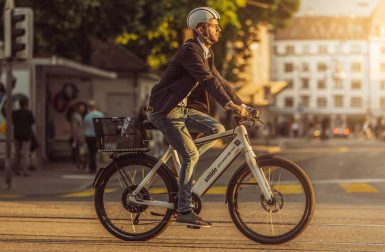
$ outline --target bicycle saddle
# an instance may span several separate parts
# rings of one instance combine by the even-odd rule
[[[145,121],[144,119],[143,124],[144,129],[151,130],[157,129],[150,121],[146,120]]]

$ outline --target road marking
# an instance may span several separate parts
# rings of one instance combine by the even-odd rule
[[[339,183],[339,186],[348,193],[373,193],[378,192],[378,189],[366,183]]]
[[[332,179],[328,180],[312,180],[312,183],[313,185],[318,184],[337,184],[344,183],[342,184],[351,183],[384,183],[385,181],[385,179]]]
[[[349,148],[347,147],[340,147],[336,150],[341,153],[345,153],[349,151]]]
[[[13,199],[22,197],[22,195],[10,194],[0,194],[0,199]]]
[[[72,193],[65,194],[60,196],[60,197],[65,198],[73,198],[88,197],[92,197],[94,194],[94,189],[88,189],[90,190],[86,190]],[[105,189],[105,192],[108,193],[116,191],[118,189]]]
[[[263,151],[273,154],[278,153],[282,153],[282,148],[279,146],[260,146],[256,145],[258,146],[253,146],[253,149],[256,151]]]
[[[205,193],[208,195],[222,195],[226,193],[227,187],[225,186],[216,186],[211,188]]]
[[[286,184],[288,185],[282,184],[280,185],[273,186],[273,189],[275,189],[280,192],[284,194],[298,194],[303,193],[303,191],[302,186],[298,184],[299,185],[294,185]]]
[[[80,174],[65,174],[61,176],[63,179],[67,179],[84,180],[93,180],[95,176],[96,175]]]
[[[313,180],[311,184],[315,185],[338,184],[345,192],[350,193],[375,193],[380,191],[376,188],[368,183],[385,183],[385,179],[334,179],[332,180]],[[276,184],[272,187],[284,194],[298,194],[303,193],[302,185],[298,184],[291,184],[290,181],[280,181],[284,183],[279,185],[279,189]],[[65,198],[72,198],[91,197],[95,194],[93,189],[88,189],[81,191],[66,194],[59,196]],[[228,186],[214,186],[209,189],[206,193],[206,195],[225,195]],[[148,189],[151,194],[162,194],[167,193],[167,188],[163,187],[156,187]],[[22,197],[22,195],[5,195],[0,194],[0,199],[15,198]],[[108,193],[115,192],[121,188],[111,188],[104,191]],[[247,182],[251,183],[255,182],[256,179],[252,178]]]

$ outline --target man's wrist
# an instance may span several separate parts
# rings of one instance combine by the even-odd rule
[[[233,101],[230,101],[226,103],[224,107],[225,109],[230,110],[232,105],[234,104]]]

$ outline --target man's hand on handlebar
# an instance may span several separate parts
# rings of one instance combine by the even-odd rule
[[[238,105],[232,102],[231,101],[228,105],[229,109],[232,109],[230,110],[237,112],[235,113],[239,113],[239,116],[244,117],[248,116],[248,112],[245,106]]]

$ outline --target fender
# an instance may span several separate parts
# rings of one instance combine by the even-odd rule
[[[156,163],[159,160],[149,155],[142,153],[130,153],[128,154],[121,155],[117,157],[116,156],[115,162],[119,165],[124,161],[128,159],[137,158],[148,160],[148,161]],[[113,169],[117,169],[115,164],[113,160],[111,163],[109,163],[107,167],[99,169],[95,177],[93,184],[93,188],[95,188],[95,189],[99,186],[104,182],[105,175]],[[159,168],[162,169],[162,168],[167,171],[166,172],[170,179],[173,183],[174,190],[178,191],[178,185],[175,177],[172,173],[171,171],[166,164],[164,164]]]
[[[256,161],[257,163],[262,160],[270,159],[275,157],[275,154],[265,154],[256,157]],[[243,167],[247,165],[246,161],[244,164],[240,166],[236,172],[234,174],[230,180],[229,185],[232,183],[232,178],[236,176],[243,168]],[[226,192],[225,199],[225,204],[227,204],[227,201],[229,193],[229,187],[228,185]]]

